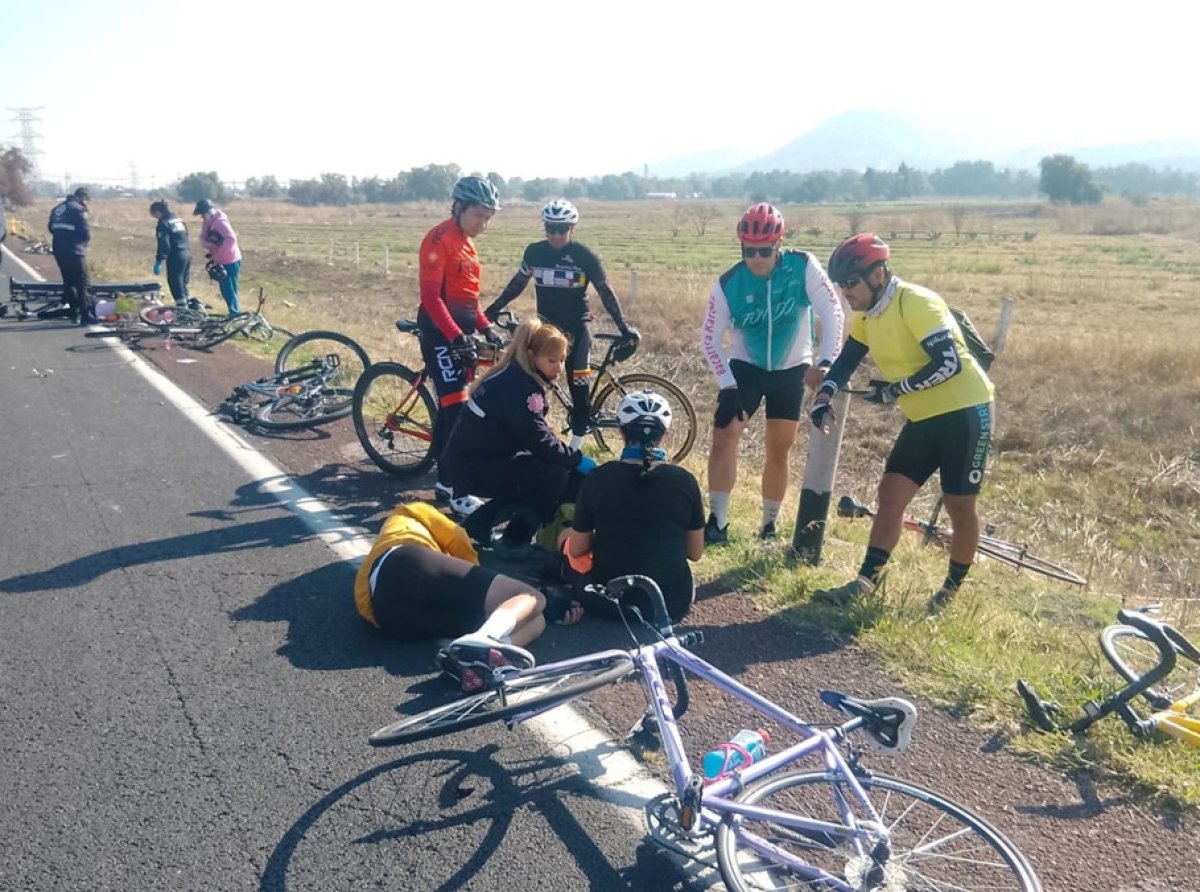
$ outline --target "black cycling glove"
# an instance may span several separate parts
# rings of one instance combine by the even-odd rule
[[[897,389],[895,385],[885,380],[877,379],[871,379],[868,383],[867,393],[864,395],[864,399],[869,402],[884,405],[895,402],[897,398]]]
[[[450,343],[451,355],[460,368],[470,371],[474,370],[478,360],[475,340],[467,334],[461,334]]]

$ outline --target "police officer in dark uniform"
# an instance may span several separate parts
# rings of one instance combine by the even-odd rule
[[[156,254],[152,272],[156,276],[161,274],[162,264],[166,262],[168,288],[177,306],[186,306],[189,299],[189,283],[191,262],[188,231],[184,221],[170,209],[166,200],[157,200],[150,204],[149,213],[158,220],[156,228]]]
[[[86,254],[90,240],[90,226],[87,209],[91,193],[81,186],[51,211],[48,228],[52,235],[52,245],[54,257],[59,268],[64,288],[64,297],[71,308],[72,320],[84,324],[94,324],[96,320],[89,291],[90,285],[89,273]]]

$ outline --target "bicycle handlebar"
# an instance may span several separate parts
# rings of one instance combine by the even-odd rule
[[[595,584],[588,587],[597,594],[617,603],[626,592],[636,589],[644,591],[650,599],[653,612],[653,628],[664,637],[671,637],[674,632],[661,589],[652,578],[642,575],[625,575],[610,580],[603,585]]]

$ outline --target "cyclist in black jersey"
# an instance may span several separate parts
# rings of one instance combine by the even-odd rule
[[[666,399],[651,390],[629,392],[618,405],[617,418],[625,445],[619,460],[603,464],[584,480],[564,545],[567,558],[576,576],[575,595],[589,615],[618,619],[618,610],[612,602],[585,591],[588,581],[604,581],[627,574],[645,575],[659,583],[672,621],[681,621],[690,610],[694,599],[694,585],[689,563],[703,556],[705,519],[700,488],[694,476],[684,468],[668,463],[660,444],[671,423],[671,409]],[[647,618],[652,614],[648,594],[631,591],[621,603],[633,603]]]
[[[556,198],[545,205],[541,213],[547,239],[530,244],[525,250],[521,266],[500,295],[484,312],[489,321],[494,322],[503,308],[522,293],[531,279],[535,282],[538,315],[568,335],[570,346],[567,358],[572,406],[572,448],[578,449],[587,430],[589,411],[591,320],[587,290],[589,283],[594,287],[621,334],[636,344],[641,335],[625,321],[617,296],[609,284],[599,258],[586,246],[573,240],[573,232],[579,218],[578,210],[568,201]]]

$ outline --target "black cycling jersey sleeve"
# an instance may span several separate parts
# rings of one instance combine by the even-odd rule
[[[849,336],[834,362],[830,367],[820,389],[830,393],[845,387],[850,377],[869,351],[868,345]],[[829,385],[836,385],[835,389]]]
[[[897,383],[896,388],[900,394],[906,394],[931,388],[943,383],[961,372],[962,365],[952,332],[943,329],[935,332],[920,342],[922,347],[930,357],[930,362],[915,373]]]
[[[602,303],[622,334],[627,333],[629,327],[623,315],[617,296],[605,278],[592,281],[595,288],[601,299]]]
[[[494,322],[497,314],[523,292],[531,278],[532,274],[523,266],[510,280],[500,295],[485,309],[485,315]]]

